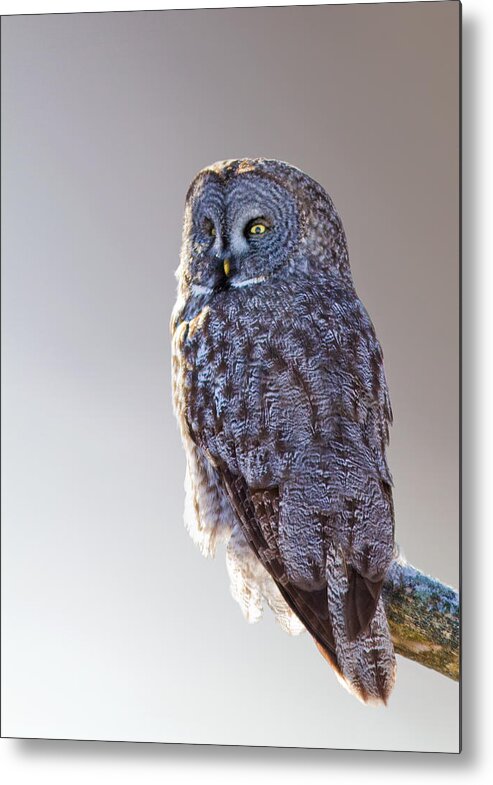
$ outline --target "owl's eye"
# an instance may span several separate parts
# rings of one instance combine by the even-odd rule
[[[213,223],[210,219],[206,219],[204,222],[204,233],[211,237],[216,237],[216,229]]]
[[[246,234],[250,236],[260,236],[265,234],[270,228],[269,224],[263,219],[257,218],[252,221],[247,225],[246,230]]]

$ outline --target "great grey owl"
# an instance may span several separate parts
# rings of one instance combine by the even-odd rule
[[[217,542],[227,541],[226,557],[233,595],[250,622],[260,617],[265,599],[285,629],[294,634],[306,628],[345,686],[365,703],[386,703],[395,681],[395,658],[381,594],[382,583],[393,556],[394,532],[391,480],[385,456],[392,416],[380,346],[368,314],[354,291],[343,225],[328,194],[316,181],[288,163],[265,159],[223,160],[200,171],[190,186],[186,198],[177,301],[172,316],[174,406],[187,456],[185,518],[190,534],[206,556],[214,553]]]

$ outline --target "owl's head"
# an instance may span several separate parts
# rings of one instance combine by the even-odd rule
[[[258,286],[277,277],[291,275],[334,275],[351,282],[344,230],[330,197],[318,183],[295,167],[283,162],[267,159],[240,159],[219,162],[200,170],[187,192],[179,279],[187,295],[209,296],[224,290]]]

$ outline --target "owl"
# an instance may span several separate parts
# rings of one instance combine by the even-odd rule
[[[391,479],[385,455],[392,415],[381,350],[371,321],[353,286],[344,229],[330,197],[316,181],[286,162],[259,158],[222,161],[202,169],[191,183],[186,198],[177,298],[171,319],[173,402],[186,455],[185,519],[188,530],[205,555],[213,555],[219,542],[224,542],[232,593],[250,622],[258,620],[266,602],[284,629],[294,635],[306,628],[342,683],[364,703],[386,704],[395,680],[395,656],[380,592],[394,552],[394,522]]]

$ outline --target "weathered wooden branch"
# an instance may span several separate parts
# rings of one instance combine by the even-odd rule
[[[390,629],[396,652],[425,666],[433,669],[454,680],[459,680],[459,596],[457,591],[433,578],[424,574],[398,556],[392,563],[385,581],[382,594]]]

